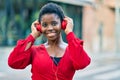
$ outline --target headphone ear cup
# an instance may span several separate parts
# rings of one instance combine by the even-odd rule
[[[65,30],[67,23],[67,21],[63,20],[61,26],[62,29]]]
[[[42,34],[41,28],[41,25],[39,24],[35,24],[35,26],[38,32],[39,30]]]

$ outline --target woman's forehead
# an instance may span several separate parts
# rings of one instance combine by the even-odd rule
[[[49,14],[45,14],[41,17],[41,21],[45,21],[48,20],[46,21],[51,20],[60,20],[59,16],[57,14],[51,13],[47,13]]]

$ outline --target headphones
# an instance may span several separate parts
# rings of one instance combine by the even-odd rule
[[[67,23],[66,19],[65,21],[64,19],[61,24],[61,28],[64,30],[65,30]],[[41,29],[41,25],[39,24],[35,24],[36,29],[42,33]]]

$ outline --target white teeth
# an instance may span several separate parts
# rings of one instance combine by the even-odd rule
[[[56,34],[54,33],[48,33],[48,36],[54,36]]]

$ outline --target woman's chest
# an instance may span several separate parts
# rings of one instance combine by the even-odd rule
[[[55,73],[53,72],[58,71],[60,73],[65,73],[69,72],[74,71],[72,64],[67,55],[64,55],[60,60],[58,64],[59,65],[55,65],[54,61],[52,60],[50,56],[46,53],[36,53],[36,56],[35,54],[34,59],[32,63],[32,70],[42,74]],[[66,52],[65,54],[67,54]]]

